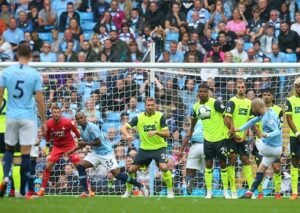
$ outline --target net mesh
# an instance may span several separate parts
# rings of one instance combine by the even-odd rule
[[[185,167],[188,148],[182,160],[179,156],[179,150],[184,136],[190,127],[190,116],[193,104],[197,101],[197,92],[199,84],[206,82],[209,86],[211,95],[225,104],[232,97],[236,94],[236,80],[242,78],[247,82],[247,96],[250,100],[260,95],[260,90],[269,87],[275,90],[275,103],[284,109],[285,99],[292,93],[293,83],[299,72],[296,68],[277,69],[241,68],[202,68],[158,69],[139,68],[121,69],[85,68],[83,63],[82,68],[38,68],[43,75],[45,101],[47,108],[47,116],[51,115],[51,106],[56,105],[62,107],[63,116],[74,120],[75,112],[80,109],[86,112],[88,120],[98,125],[106,134],[107,138],[113,146],[119,166],[125,170],[129,167],[140,145],[139,136],[134,128],[130,133],[135,136],[133,142],[129,143],[120,133],[120,126],[144,110],[144,98],[152,95],[156,98],[157,110],[162,111],[166,116],[171,135],[167,140],[168,144],[169,168],[173,173],[174,189],[177,195],[186,195]],[[81,190],[79,186],[78,172],[66,157],[62,157],[56,165],[52,173],[46,190],[50,194],[78,194]],[[97,194],[108,195],[119,195],[125,192],[125,185],[113,178],[112,174],[101,165],[96,168],[88,169],[89,185]],[[151,164],[149,168],[141,169],[137,174],[138,180],[151,186],[151,192],[155,195],[166,195],[166,188],[162,180],[162,175],[155,165]],[[290,189],[289,183],[290,179],[289,172],[290,167],[289,148],[289,129],[284,118],[283,130],[284,134],[284,155],[281,160],[283,181],[282,186],[282,192],[289,193]],[[35,181],[37,189],[40,187],[42,175],[49,151],[43,142],[40,147],[38,161],[36,169],[37,177]],[[214,161],[215,166],[213,170],[213,187],[215,196],[223,195],[218,161]],[[198,171],[192,195],[205,195],[205,188],[203,171]],[[237,161],[236,180],[239,191],[244,191],[247,187],[240,161]],[[264,180],[263,185],[265,192],[270,195],[275,191],[272,182],[272,169],[269,169]],[[90,146],[79,151],[80,158],[84,158],[90,151]],[[255,139],[254,132],[250,131],[247,139],[251,145]],[[251,163],[253,170],[254,177],[256,170],[255,156],[251,155]],[[153,71],[155,78],[151,82],[150,75]],[[134,190],[134,194],[138,194],[138,190]]]

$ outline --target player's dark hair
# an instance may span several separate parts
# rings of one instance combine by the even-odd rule
[[[32,54],[32,51],[29,45],[25,43],[21,43],[21,45],[20,43],[17,49],[17,53],[18,57],[23,57],[30,58]]]
[[[261,94],[266,93],[271,93],[273,96],[275,92],[272,88],[268,87],[270,88],[266,88],[261,90]]]
[[[206,89],[209,90],[210,88],[206,83],[202,83],[201,85],[200,83],[199,90],[202,88],[202,89]]]

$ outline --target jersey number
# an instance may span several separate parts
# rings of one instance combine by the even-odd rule
[[[113,162],[111,158],[110,160],[105,161],[105,163],[107,167],[107,168],[111,168],[113,166]]]
[[[19,99],[23,97],[24,93],[23,89],[19,86],[22,86],[20,85],[26,82],[24,81],[19,80],[16,82],[15,89],[16,91],[17,89],[19,94],[17,95],[13,95],[14,98]]]
[[[3,98],[2,106],[0,108],[0,115],[4,115],[5,113],[2,111],[5,109],[6,105],[7,104],[6,99]]]

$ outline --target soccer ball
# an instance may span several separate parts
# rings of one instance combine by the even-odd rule
[[[210,118],[211,112],[210,108],[208,106],[204,105],[200,106],[198,110],[198,114],[199,118],[203,120],[204,119]]]

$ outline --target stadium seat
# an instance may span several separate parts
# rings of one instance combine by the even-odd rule
[[[87,22],[91,22],[95,21],[93,19],[93,13],[91,12],[80,12],[80,22],[82,26],[82,23]]]
[[[165,50],[169,51],[170,47],[170,41],[165,41],[164,47],[164,51]]]
[[[164,40],[169,41],[178,41],[179,37],[179,33],[177,32],[168,32],[166,36],[166,39]]]
[[[87,32],[88,31],[93,31],[94,28],[96,24],[95,22],[83,22],[81,26],[82,30]]]
[[[94,33],[93,31],[85,31],[83,32],[84,40],[90,40],[92,36]]]
[[[244,45],[244,49],[243,47],[244,51],[246,51],[250,48],[253,47],[253,43],[251,42],[245,42]]]
[[[138,102],[137,105],[137,109],[141,111],[144,111],[145,109],[145,103],[143,102]]]
[[[119,122],[120,121],[120,117],[121,113],[117,112],[115,112],[109,111],[111,112],[107,112],[107,121],[110,122]]]
[[[212,32],[211,38],[215,40],[217,40],[218,36],[218,33],[214,32],[213,34]]]
[[[52,37],[51,33],[41,33],[41,31],[38,35],[40,36],[38,37],[44,41],[51,42],[52,41]]]
[[[107,132],[109,128],[113,127],[114,128],[118,130],[120,128],[121,124],[118,122],[106,122],[102,125],[101,129],[103,132]]]
[[[287,53],[286,56],[287,62],[297,62],[297,55],[294,53]]]

